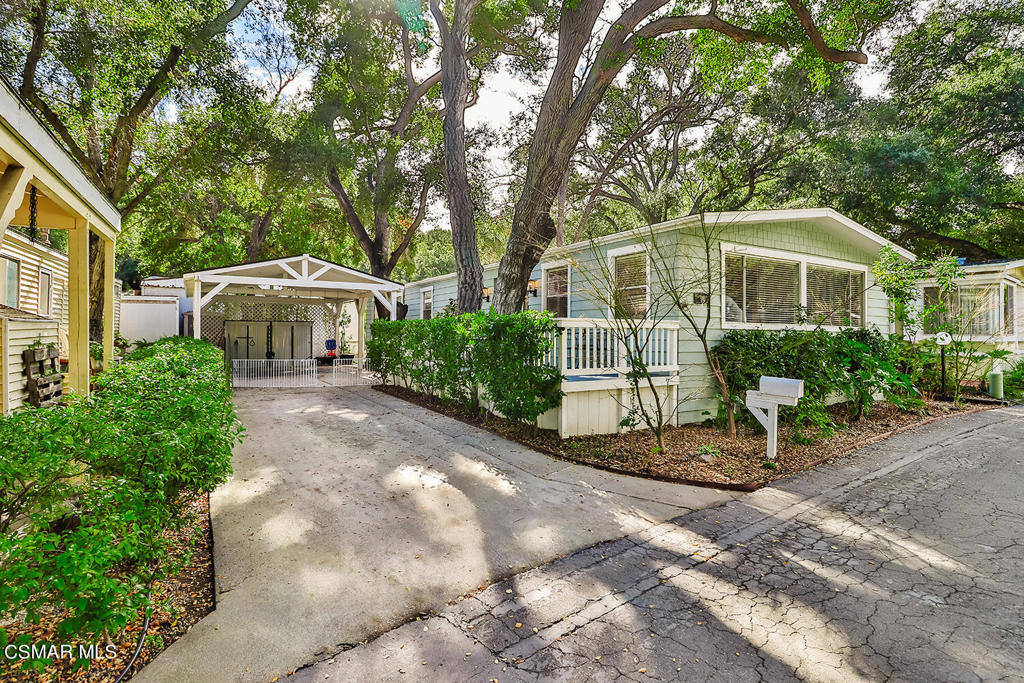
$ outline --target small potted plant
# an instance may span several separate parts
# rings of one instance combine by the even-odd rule
[[[90,342],[89,348],[90,364],[90,369],[94,372],[102,371],[103,367],[103,344],[96,342]]]

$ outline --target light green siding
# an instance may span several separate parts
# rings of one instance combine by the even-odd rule
[[[782,252],[779,256],[812,262],[817,259],[869,267],[876,259],[878,245],[832,223],[798,219],[766,222],[724,221],[712,226],[692,221],[676,227],[656,228],[550,250],[530,276],[541,283],[544,263],[567,261],[570,267],[570,318],[607,318],[606,308],[596,290],[608,286],[611,270],[609,251],[638,244],[648,253],[651,297],[658,300],[667,287],[683,288],[692,302],[692,293],[706,289],[695,285],[695,280],[705,279],[705,234],[710,234],[713,280],[711,289],[709,339],[712,346],[718,342],[724,333],[721,317],[721,264],[723,244]],[[706,363],[701,343],[686,321],[680,317],[679,360],[679,422],[694,422],[706,419],[717,411],[716,391]],[[439,310],[457,294],[455,274],[420,283],[411,283],[406,290],[410,318],[419,318],[420,289],[433,286],[434,311]],[[865,276],[865,324],[888,333],[890,324],[887,298],[874,284],[869,268]],[[497,266],[485,267],[484,284],[492,289]],[[530,310],[543,310],[543,297],[541,293],[529,299]],[[707,315],[705,307],[694,305],[699,319]],[[665,319],[676,320],[674,313]]]

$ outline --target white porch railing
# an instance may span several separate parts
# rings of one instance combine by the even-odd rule
[[[376,380],[376,374],[369,370],[367,358],[335,358],[332,365],[330,382],[332,386],[353,386],[374,384]]]
[[[317,368],[316,359],[231,359],[231,368],[232,386],[238,388],[293,388],[318,386]]]
[[[628,372],[629,368],[626,339],[634,346],[635,354],[643,359],[650,372],[670,372],[678,369],[678,339],[679,323],[675,321],[665,321],[658,323],[641,323],[639,331],[635,336],[622,333],[628,328],[617,328],[615,322],[602,319],[567,318],[558,320],[558,331],[552,348],[545,358],[545,362],[560,368],[564,375],[591,375]]]

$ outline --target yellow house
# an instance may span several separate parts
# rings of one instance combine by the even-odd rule
[[[955,291],[942,291],[934,280],[920,281],[919,300],[926,306],[933,306],[941,302],[963,329],[962,340],[1017,353],[1024,351],[1024,259],[1005,259],[983,262],[965,263],[960,266],[964,276],[959,280]],[[933,330],[924,329],[919,338],[931,337]]]
[[[17,294],[7,294],[1,303],[8,312],[4,320],[35,321],[41,319],[66,318],[68,371],[68,384],[77,393],[89,392],[89,302],[90,280],[89,251],[90,233],[97,236],[104,252],[104,272],[97,274],[102,282],[104,299],[103,354],[106,361],[112,359],[116,305],[114,269],[115,240],[120,230],[120,214],[114,205],[95,187],[82,170],[9,84],[0,78],[0,253],[8,256],[4,263],[5,289],[11,289],[10,283],[16,283]],[[41,246],[9,230],[10,226],[28,227],[39,231],[64,230],[69,234],[66,273],[53,266],[45,275],[42,261],[57,262],[40,256]],[[16,380],[21,371],[9,361],[18,358],[12,333],[0,340],[3,352],[4,372],[3,411],[10,409],[6,382]],[[36,271],[36,277],[21,277],[22,261]],[[56,297],[63,287],[66,292],[66,306]],[[17,254],[37,256],[18,260]],[[4,329],[15,323],[4,323]]]

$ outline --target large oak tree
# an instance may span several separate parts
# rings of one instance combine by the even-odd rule
[[[634,55],[660,36],[680,32],[697,32],[695,42],[705,56],[720,60],[741,59],[769,63],[782,52],[826,75],[826,64],[866,63],[868,57],[859,49],[870,32],[899,9],[897,4],[872,2],[807,4],[799,0],[788,0],[784,3],[712,2],[701,9],[679,4],[668,9],[668,0],[637,0],[616,13],[606,0],[573,0],[554,9],[556,49],[532,136],[520,194],[517,199],[506,251],[499,265],[493,308],[505,313],[521,309],[530,274],[557,231],[550,211],[582,137],[605,93]]]
[[[127,218],[155,190],[204,136],[217,127],[206,105],[192,128],[182,125],[164,126],[169,115],[186,122],[197,98],[235,80],[225,31],[249,4],[251,0],[197,0],[186,4],[172,0],[131,0],[115,3],[97,1],[39,0],[20,2],[6,1],[0,25],[0,67],[17,86],[23,98],[34,106],[90,178]],[[100,294],[103,253],[94,239],[90,260],[92,275],[90,321],[94,334],[98,334],[104,299]],[[166,105],[173,101],[173,115]]]

